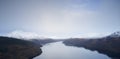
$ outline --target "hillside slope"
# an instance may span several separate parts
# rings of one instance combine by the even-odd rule
[[[85,48],[93,51],[94,50],[98,51],[100,53],[105,54],[114,59],[120,59],[120,36],[118,35],[118,31],[117,34],[114,33],[108,36],[102,38],[88,39],[83,38],[85,39],[77,38],[72,38],[64,41],[63,43],[68,46],[84,47]]]
[[[31,59],[36,56],[41,54],[42,52],[40,48],[41,47],[32,42],[19,39],[7,37],[0,37],[0,59]]]

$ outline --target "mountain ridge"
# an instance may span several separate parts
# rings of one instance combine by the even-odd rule
[[[90,50],[94,51],[95,50],[99,52],[100,53],[105,54],[113,59],[120,59],[120,36],[115,36],[113,38],[113,33],[111,37],[111,35],[99,38],[93,38],[95,39],[89,38],[91,39],[79,38],[71,38],[63,41],[64,44],[68,46],[82,47],[83,47]],[[118,35],[118,33],[116,34]],[[114,35],[116,35],[115,33]]]

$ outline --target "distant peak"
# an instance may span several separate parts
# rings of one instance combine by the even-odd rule
[[[120,31],[115,32],[110,35],[110,37],[120,37]]]
[[[32,32],[28,32],[20,31],[16,30],[18,31],[14,31],[7,34],[8,37],[11,37],[23,39],[37,39],[40,38],[38,39],[43,38],[41,36],[37,34]]]

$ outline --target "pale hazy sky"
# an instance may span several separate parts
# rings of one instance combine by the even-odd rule
[[[106,34],[111,33],[116,31],[120,31],[120,0],[0,0],[0,34],[8,33],[14,31],[22,31],[33,32],[47,37],[59,37],[63,38],[68,37],[72,37],[89,36],[106,35]]]

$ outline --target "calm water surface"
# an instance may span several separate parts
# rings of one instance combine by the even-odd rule
[[[33,59],[112,59],[107,56],[103,54],[101,54],[96,51],[91,51],[87,49],[81,48],[76,47],[66,46],[61,42],[57,42],[55,43],[51,43],[44,46],[42,48],[43,53],[39,56],[38,56]]]

